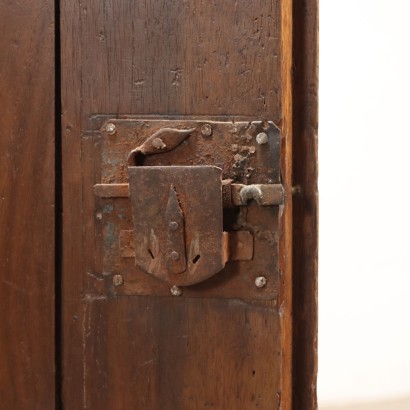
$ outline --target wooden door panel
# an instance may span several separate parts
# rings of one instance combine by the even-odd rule
[[[176,1],[152,0],[141,2],[126,0],[107,2],[90,0],[79,3],[63,0],[61,6],[63,133],[64,252],[63,269],[63,399],[66,409],[90,408],[193,409],[217,408],[260,409],[291,409],[292,359],[292,199],[291,192],[293,107],[292,102],[292,34],[303,28],[292,27],[292,1]],[[93,162],[83,155],[82,147],[93,144],[93,136],[97,136],[100,115],[115,117],[128,114],[135,116],[235,117],[273,121],[280,126],[282,133],[281,176],[288,196],[279,213],[279,297],[270,301],[254,301],[234,299],[197,299],[150,296],[111,296],[87,292],[88,284],[98,282],[98,275],[86,269],[95,256],[87,246],[88,234],[94,223]]]
[[[35,0],[1,4],[0,17],[4,24],[0,45],[3,58],[0,68],[2,104],[0,147],[2,154],[0,225],[4,231],[1,239],[0,308],[3,320],[0,329],[0,408],[9,409],[120,409],[124,408],[153,409],[316,409],[317,337],[317,0],[225,1],[177,0],[53,1]],[[277,234],[278,271],[274,270],[275,288],[272,298],[232,298],[236,291],[213,292],[206,297],[135,296],[105,291],[95,249],[98,241],[93,235],[97,216],[93,188],[99,172],[95,159],[102,121],[121,116],[140,118],[251,120],[274,121],[281,131],[280,175],[286,194],[285,203],[271,213]],[[62,180],[60,180],[58,115],[60,87],[62,100]],[[63,192],[63,239],[59,244],[60,186]],[[54,56],[61,36],[61,84],[54,84],[55,69],[59,80],[59,59]],[[59,247],[63,249],[62,286],[59,290]],[[62,25],[55,27],[55,6]]]
[[[47,0],[36,1],[27,0],[18,2],[0,2],[1,33],[0,38],[0,91],[2,112],[0,116],[0,154],[1,158],[0,179],[0,311],[0,408],[5,410],[36,409],[41,410],[54,409],[55,403],[55,335],[54,331],[55,215],[55,182],[54,133],[55,129],[54,82],[55,57],[54,48],[54,2]]]
[[[83,104],[83,122],[89,115],[98,113],[137,114],[228,116],[249,115],[253,117],[267,117],[276,122],[280,119],[281,95],[281,24],[280,1],[207,1],[159,1],[135,2],[123,0],[110,2],[90,1],[83,2],[75,29],[81,43],[81,69]],[[63,35],[69,27],[63,28]]]
[[[87,323],[86,352],[87,395],[85,401],[87,408],[190,409],[213,408],[271,408],[278,400],[276,389],[270,387],[280,384],[279,366],[281,352],[273,349],[269,355],[255,354],[269,347],[279,344],[278,314],[266,303],[253,304],[235,300],[178,300],[163,298],[139,297],[134,301],[122,298],[115,304],[105,301],[87,305],[86,318]],[[98,323],[92,323],[98,317]]]

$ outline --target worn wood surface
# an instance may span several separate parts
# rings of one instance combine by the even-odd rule
[[[62,398],[66,409],[92,408],[197,409],[203,408],[316,409],[317,327],[317,0],[284,1],[168,2],[163,0],[102,2],[87,0],[80,3],[63,0],[61,11],[62,34],[63,168],[64,223],[62,357]],[[275,121],[283,130],[281,175],[288,194],[293,190],[280,214],[280,246],[281,285],[279,302],[216,299],[186,299],[122,296],[114,298],[87,293],[85,284],[96,280],[93,273],[85,269],[93,255],[84,247],[86,227],[93,225],[92,164],[81,156],[81,145],[90,143],[88,135],[96,114],[233,116]],[[2,107],[0,147],[2,154],[0,225],[4,231],[1,238],[0,307],[3,319],[0,328],[0,409],[53,409],[55,405],[54,352],[54,234],[54,3],[46,0],[0,4],[3,27],[0,45],[3,57],[0,66],[0,87]]]
[[[63,399],[67,409],[100,408],[192,409],[211,408],[270,409],[279,407],[282,400],[282,352],[281,321],[278,307],[271,302],[250,302],[220,299],[177,299],[169,297],[120,297],[109,299],[83,293],[86,259],[91,257],[84,248],[81,226],[93,222],[92,181],[82,184],[92,173],[91,165],[80,161],[81,139],[93,114],[160,114],[226,116],[243,116],[280,122],[282,116],[281,65],[281,7],[278,1],[181,2],[156,1],[136,2],[126,0],[110,3],[89,0],[78,4],[67,0],[62,2],[63,128],[64,218],[64,293]]]
[[[62,48],[64,256],[63,260],[63,400],[66,409],[94,408],[193,409],[315,409],[316,341],[316,126],[316,55],[317,1],[227,1],[221,2],[148,0],[144,2],[125,0],[110,2],[87,0],[80,3],[64,0],[61,4]],[[97,114],[232,116],[273,121],[280,125],[283,133],[281,170],[288,197],[280,215],[280,248],[281,286],[279,302],[217,299],[190,299],[120,296],[113,298],[86,292],[86,284],[98,280],[94,273],[86,270],[94,256],[84,246],[86,233],[94,224],[93,162],[81,157],[82,145],[90,145]],[[295,202],[292,210],[291,187],[294,183],[302,185],[303,196],[293,198]]]
[[[292,334],[293,330],[292,315],[292,273],[292,196],[288,193],[292,192],[292,148],[293,144],[292,111],[292,36],[293,19],[292,12],[292,0],[282,0],[282,29],[281,42],[282,62],[281,66],[282,108],[281,129],[282,133],[281,152],[281,173],[283,184],[286,194],[286,201],[280,212],[281,216],[279,220],[279,245],[280,287],[280,295],[278,303],[280,307],[282,358],[282,402],[284,410],[293,408],[292,393]]]
[[[293,356],[293,400],[295,409],[317,409],[316,389],[317,367],[317,342],[318,320],[317,312],[318,274],[318,199],[317,178],[318,174],[317,155],[318,101],[318,0],[304,0],[294,2],[293,25],[293,97],[293,184],[295,188],[293,198]]]
[[[17,2],[0,2],[1,33],[0,38],[0,91],[2,112],[0,118],[0,153],[1,160],[0,183],[0,310],[1,314],[0,333],[0,409],[9,410],[37,409],[41,410],[54,409],[54,223],[54,2],[49,0],[25,0]]]

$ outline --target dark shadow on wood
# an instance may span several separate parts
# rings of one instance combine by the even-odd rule
[[[62,136],[61,129],[61,115],[62,111],[61,104],[61,49],[60,45],[61,41],[60,24],[60,0],[55,0],[55,73],[55,409],[59,410],[63,408],[62,397],[62,356],[61,352],[62,344],[62,210],[62,147],[61,140]]]
[[[298,410],[310,410],[317,409],[316,385],[317,373],[317,340],[318,320],[317,301],[318,283],[317,279],[318,239],[317,219],[318,208],[317,172],[318,85],[318,0],[294,0],[293,5],[293,134],[293,185],[294,189],[293,204],[293,362],[293,409]]]

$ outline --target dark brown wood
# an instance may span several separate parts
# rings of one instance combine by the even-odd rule
[[[171,410],[182,409],[315,409],[316,263],[316,207],[315,174],[316,145],[311,143],[315,128],[316,84],[316,2],[307,0],[298,5],[296,1],[181,1],[150,0],[143,2],[121,0],[114,2],[62,0],[63,189],[64,220],[63,295],[63,400],[66,409],[95,408],[113,409],[130,408]],[[102,119],[128,114],[139,117],[152,115],[242,117],[252,120],[271,120],[280,125],[282,133],[281,173],[286,194],[285,204],[279,210],[279,295],[277,300],[191,299],[151,296],[107,295],[103,290],[90,293],[88,289],[98,289],[101,279],[86,267],[93,266],[95,255],[86,244],[94,240],[87,232],[93,232],[95,213],[93,189],[98,171],[93,164],[94,143]],[[299,183],[307,194],[292,208],[292,186]],[[313,234],[303,235],[304,229],[310,229]],[[311,318],[303,316],[305,307]]]
[[[219,2],[150,0],[143,2],[121,0],[114,2],[62,0],[61,8],[63,127],[63,196],[64,214],[62,352],[62,397],[65,409],[95,408],[188,409],[214,408],[263,409],[316,409],[317,339],[317,45],[318,0],[230,1]],[[105,293],[100,277],[91,270],[95,257],[89,232],[93,231],[95,208],[93,190],[98,172],[93,161],[95,139],[102,119],[130,114],[134,116],[160,116],[238,118],[276,122],[281,127],[281,177],[287,198],[273,218],[279,218],[279,274],[275,278],[275,300],[260,300],[207,298],[193,299]],[[55,347],[54,306],[55,273],[54,54],[54,3],[49,0],[24,0],[0,5],[0,17],[2,21],[0,83],[3,113],[0,120],[2,163],[0,178],[0,225],[3,230],[0,246],[0,309],[3,318],[0,328],[0,409],[55,409]],[[122,201],[128,196],[128,186],[122,186]],[[120,275],[113,278],[113,284],[122,284]]]
[[[0,2],[1,33],[0,38],[0,93],[1,97],[0,136],[1,169],[0,174],[0,309],[1,314],[0,337],[0,408],[5,410],[36,409],[41,410],[54,409],[55,402],[54,361],[54,212],[54,110],[54,2],[50,0],[25,0],[17,2]]]
[[[294,5],[294,26],[293,32],[294,46],[293,69],[293,136],[293,183],[294,187],[293,208],[293,327],[294,331],[293,344],[293,400],[295,409],[317,409],[316,389],[317,367],[317,343],[318,321],[317,312],[318,276],[318,198],[317,179],[318,173],[317,158],[318,106],[318,0],[295,0]]]
[[[279,2],[180,2],[159,1],[137,2],[123,0],[110,4],[94,1],[82,2],[80,6],[70,1],[62,1],[63,130],[64,184],[64,373],[63,399],[67,409],[92,408],[200,409],[212,406],[216,408],[266,409],[277,408],[281,401],[281,317],[277,306],[270,302],[251,303],[238,300],[174,299],[167,297],[118,297],[113,299],[83,293],[85,280],[96,281],[84,271],[87,258],[92,258],[82,246],[82,231],[79,226],[88,224],[94,213],[93,197],[88,194],[94,183],[93,172],[85,157],[80,161],[81,144],[86,144],[89,137],[81,138],[94,114],[235,115],[279,122],[281,115],[281,8]]]

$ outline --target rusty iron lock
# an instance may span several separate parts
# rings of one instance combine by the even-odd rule
[[[201,282],[223,269],[227,258],[227,241],[223,231],[223,221],[221,187],[221,168],[209,166],[191,166],[147,167],[129,166],[128,171],[129,175],[130,195],[134,224],[135,261],[144,271],[170,283],[185,286]]]
[[[195,129],[181,130],[165,128],[158,131],[130,153],[128,163],[129,189],[134,223],[135,263],[146,272],[164,281],[180,286],[187,286],[202,282],[222,270],[229,257],[229,234],[223,231],[223,198],[231,205],[247,205],[248,200],[254,199],[259,205],[273,205],[281,202],[283,193],[281,185],[249,185],[233,184],[229,181],[222,181],[222,168],[209,165],[179,166],[142,166],[144,157],[173,150],[193,133]]]
[[[187,138],[195,129],[181,130],[165,128],[155,133],[142,144],[131,152],[128,159],[129,186],[134,225],[135,261],[144,271],[172,284],[186,286],[201,282],[223,269],[227,258],[227,245],[225,236],[223,235],[221,189],[222,169],[212,166],[137,166],[143,162],[144,156],[166,152],[175,148]]]
[[[187,120],[148,120],[118,119],[105,122],[103,126],[104,137],[101,141],[101,183],[94,184],[94,192],[103,211],[101,215],[102,225],[96,236],[101,239],[103,270],[122,276],[120,285],[115,284],[116,293],[135,294],[163,294],[161,283],[167,285],[185,287],[189,294],[205,297],[209,295],[239,295],[248,293],[255,297],[267,298],[276,295],[276,282],[269,281],[267,286],[256,285],[258,278],[277,268],[276,206],[285,200],[279,171],[280,134],[278,128],[271,122],[242,122]],[[246,291],[249,284],[264,291]],[[134,262],[134,271],[129,264],[130,257]],[[106,208],[113,211],[104,216]]]

